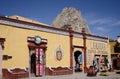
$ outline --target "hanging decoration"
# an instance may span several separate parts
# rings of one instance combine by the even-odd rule
[[[44,55],[44,52],[42,48],[38,49],[36,49],[36,76],[43,76],[44,74],[44,60],[43,62],[44,58],[43,59]]]

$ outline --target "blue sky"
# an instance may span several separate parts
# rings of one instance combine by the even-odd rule
[[[7,16],[15,15],[19,15],[25,17],[30,18],[34,20],[41,21],[39,22],[45,23],[51,25],[56,16],[61,12],[63,8],[68,7],[72,7],[76,8],[76,9],[81,11],[81,14],[84,19],[86,19],[88,25],[92,33],[96,35],[104,36],[109,35],[111,39],[117,40],[116,39],[116,38],[119,34],[120,36],[120,0],[0,0],[0,15]]]

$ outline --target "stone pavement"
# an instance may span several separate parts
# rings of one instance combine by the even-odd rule
[[[66,75],[54,76],[49,76],[41,77],[37,77],[23,78],[20,79],[120,79],[120,74],[116,74],[115,72],[108,72],[109,76],[100,76],[100,73],[96,74],[98,75],[94,77],[87,77],[86,74],[82,73],[77,73],[70,75]]]

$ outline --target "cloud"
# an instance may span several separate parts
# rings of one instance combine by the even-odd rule
[[[103,25],[107,27],[110,26],[116,26],[120,25],[120,19],[117,19],[119,18],[109,16],[103,17],[94,13],[89,13],[87,14],[86,14],[83,16],[86,20],[88,24],[89,25],[93,25],[102,26]]]
[[[105,18],[87,18],[87,21],[88,25],[93,26],[102,26],[107,27],[116,26],[120,26],[120,19],[113,18],[107,17],[103,17]]]
[[[101,31],[105,31],[107,30],[103,27],[96,27],[96,30]]]
[[[113,16],[115,17],[107,16],[105,16],[104,18],[104,16],[93,13],[91,14],[85,14],[84,17],[85,18],[90,29],[93,34],[103,36],[109,35],[112,39],[118,35],[120,34],[119,30],[120,24],[120,18],[118,17]]]
[[[109,35],[108,34],[111,30],[111,28],[107,28],[103,26],[95,26],[97,27],[94,26],[91,30],[93,34],[103,36]]]
[[[120,26],[120,20],[117,21],[112,24],[112,26]]]
[[[91,33],[102,36],[106,36],[111,30],[113,22],[114,23],[115,23],[115,19],[113,18],[105,17],[101,18],[103,17],[89,17],[88,19],[87,17],[87,21],[89,28],[90,26],[90,30],[93,32]],[[117,23],[116,24],[117,26]]]
[[[95,17],[89,17],[88,19],[87,17],[87,22],[89,27],[93,30],[93,32],[96,30],[101,32],[105,32],[105,33],[110,31],[111,30],[115,29],[112,27],[116,27],[117,29],[117,26],[120,26],[120,20],[119,20],[115,18],[105,17],[101,18],[97,17],[99,18]]]
[[[108,24],[112,22],[112,20],[104,18],[100,18],[98,19],[91,19],[89,22],[90,25],[103,25]]]

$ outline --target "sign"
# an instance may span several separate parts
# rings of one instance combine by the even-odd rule
[[[42,39],[38,36],[35,37],[35,42],[36,44],[40,44],[42,41]]]
[[[42,44],[46,44],[47,43],[47,39],[44,39],[38,36],[34,36],[36,37],[29,37],[28,36],[27,41],[32,42],[33,42],[38,45]]]

